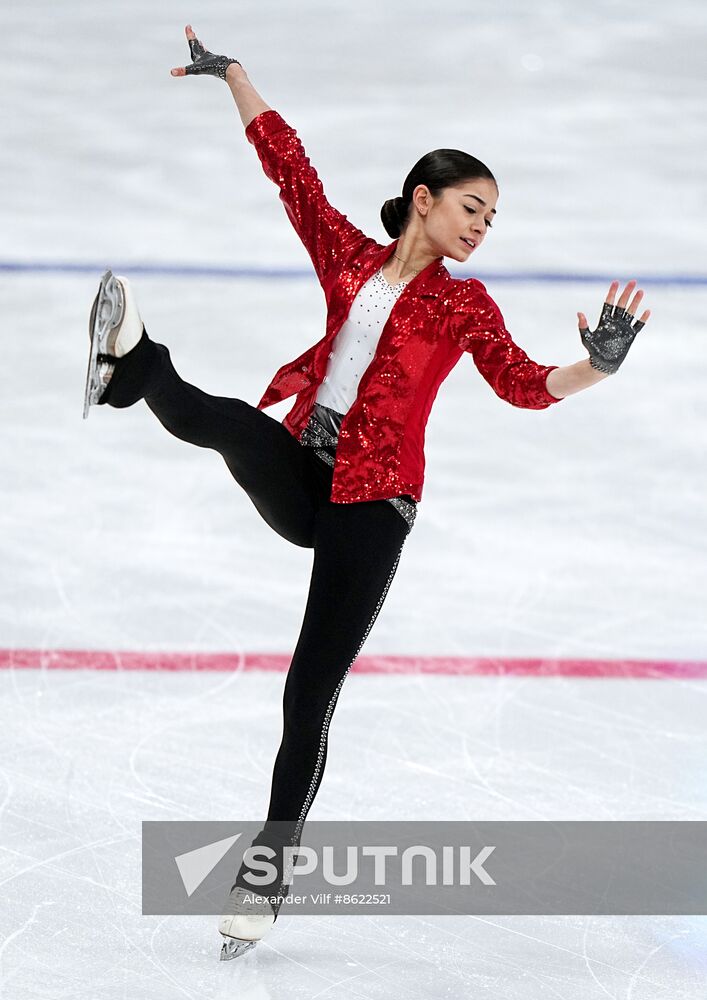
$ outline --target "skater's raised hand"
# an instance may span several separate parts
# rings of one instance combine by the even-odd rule
[[[216,76],[225,81],[228,66],[233,63],[241,65],[238,60],[222,55],[216,55],[205,49],[203,45],[196,36],[191,25],[186,25],[185,32],[191,52],[192,64],[185,67],[172,68],[171,76],[199,75],[203,74]]]
[[[650,310],[644,311],[639,320],[634,323],[636,309],[643,296],[643,291],[639,290],[627,308],[628,300],[637,283],[634,279],[628,283],[617,304],[614,306],[614,298],[619,285],[618,281],[612,282],[600,316],[599,323],[595,331],[590,331],[586,317],[582,312],[578,313],[580,335],[583,344],[589,353],[591,366],[604,373],[611,374],[616,372],[624,360],[636,336],[646,323],[650,315]]]

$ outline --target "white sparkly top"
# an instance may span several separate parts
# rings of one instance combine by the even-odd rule
[[[353,301],[348,315],[334,341],[330,352],[325,376],[316,396],[316,402],[345,415],[355,400],[360,380],[375,354],[382,330],[396,301],[406,286],[407,282],[390,285],[380,269],[361,288]]]

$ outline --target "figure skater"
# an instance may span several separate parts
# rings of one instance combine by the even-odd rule
[[[282,741],[275,761],[267,820],[253,844],[273,850],[278,878],[256,895],[243,863],[219,926],[224,939],[221,958],[232,958],[250,948],[275,921],[292,872],[284,870],[282,847],[296,845],[325,770],[329,727],[341,688],[384,603],[424,488],[424,429],[439,386],[465,352],[498,396],[517,407],[541,410],[616,373],[650,312],[634,320],[643,292],[630,280],[615,304],[619,281],[612,282],[594,331],[578,312],[580,338],[589,357],[565,367],[537,364],[511,339],[499,309],[478,279],[453,279],[442,262],[445,257],[462,264],[479,251],[493,223],[499,192],[492,172],[475,157],[456,149],[438,149],[423,155],[407,176],[400,196],[384,202],[381,223],[393,241],[385,246],[363,233],[329,203],[295,130],[261,99],[238,60],[208,52],[187,25],[192,64],[171,70],[173,76],[210,74],[226,82],[267,177],[275,183],[288,217],[309,254],[327,301],[326,333],[316,344],[278,370],[256,407],[238,398],[214,397],[180,379],[166,348],[147,337],[129,280],[105,273],[90,316],[91,351],[85,402],[127,407],[142,399],[171,434],[186,442],[218,452],[263,519],[286,541],[313,550],[313,568],[302,626],[284,686]],[[262,409],[294,395],[294,406],[280,423]]]

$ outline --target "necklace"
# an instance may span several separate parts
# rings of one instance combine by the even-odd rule
[[[405,261],[401,258],[394,252],[393,255],[395,258],[406,264],[409,262]],[[420,269],[417,270],[413,269],[413,274],[417,274],[420,273]]]

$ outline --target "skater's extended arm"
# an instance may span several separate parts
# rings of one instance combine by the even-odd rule
[[[584,359],[571,365],[558,367],[549,372],[546,379],[547,391],[557,398],[563,398],[583,390],[608,377],[608,373],[603,373],[592,367],[589,359]]]
[[[533,409],[545,409],[560,399],[549,392],[546,382],[557,366],[541,365],[532,360],[513,339],[507,329],[499,308],[478,279],[470,279],[458,285],[459,293],[453,305],[450,329],[452,337],[460,349],[471,354],[478,370],[497,395],[514,406]]]
[[[264,101],[249,80],[245,70],[239,63],[234,63],[228,66],[226,73],[226,80],[238,109],[243,124],[246,128],[254,118],[265,111],[272,110]]]
[[[277,112],[265,103],[248,79],[247,75],[237,60],[210,53],[196,37],[190,25],[186,31],[193,64],[171,70],[173,76],[212,75],[226,81],[231,91],[246,129],[246,137],[254,145],[266,176],[276,184],[289,219],[309,254],[321,283],[337,273],[346,261],[369,243],[376,244],[330,204],[325,195],[321,181],[312,165],[296,132]]]
[[[597,383],[618,370],[638,332],[642,329],[650,314],[649,309],[634,323],[634,314],[644,292],[638,291],[628,307],[628,299],[636,283],[630,281],[615,307],[614,300],[619,282],[611,284],[596,331],[589,331],[584,313],[578,313],[580,336],[590,357],[568,366],[544,366],[535,362],[515,343],[507,330],[501,312],[480,281],[471,279],[463,284],[465,292],[457,301],[452,320],[452,335],[461,349],[472,354],[475,364],[484,378],[500,397],[513,405],[526,408],[540,409]]]

